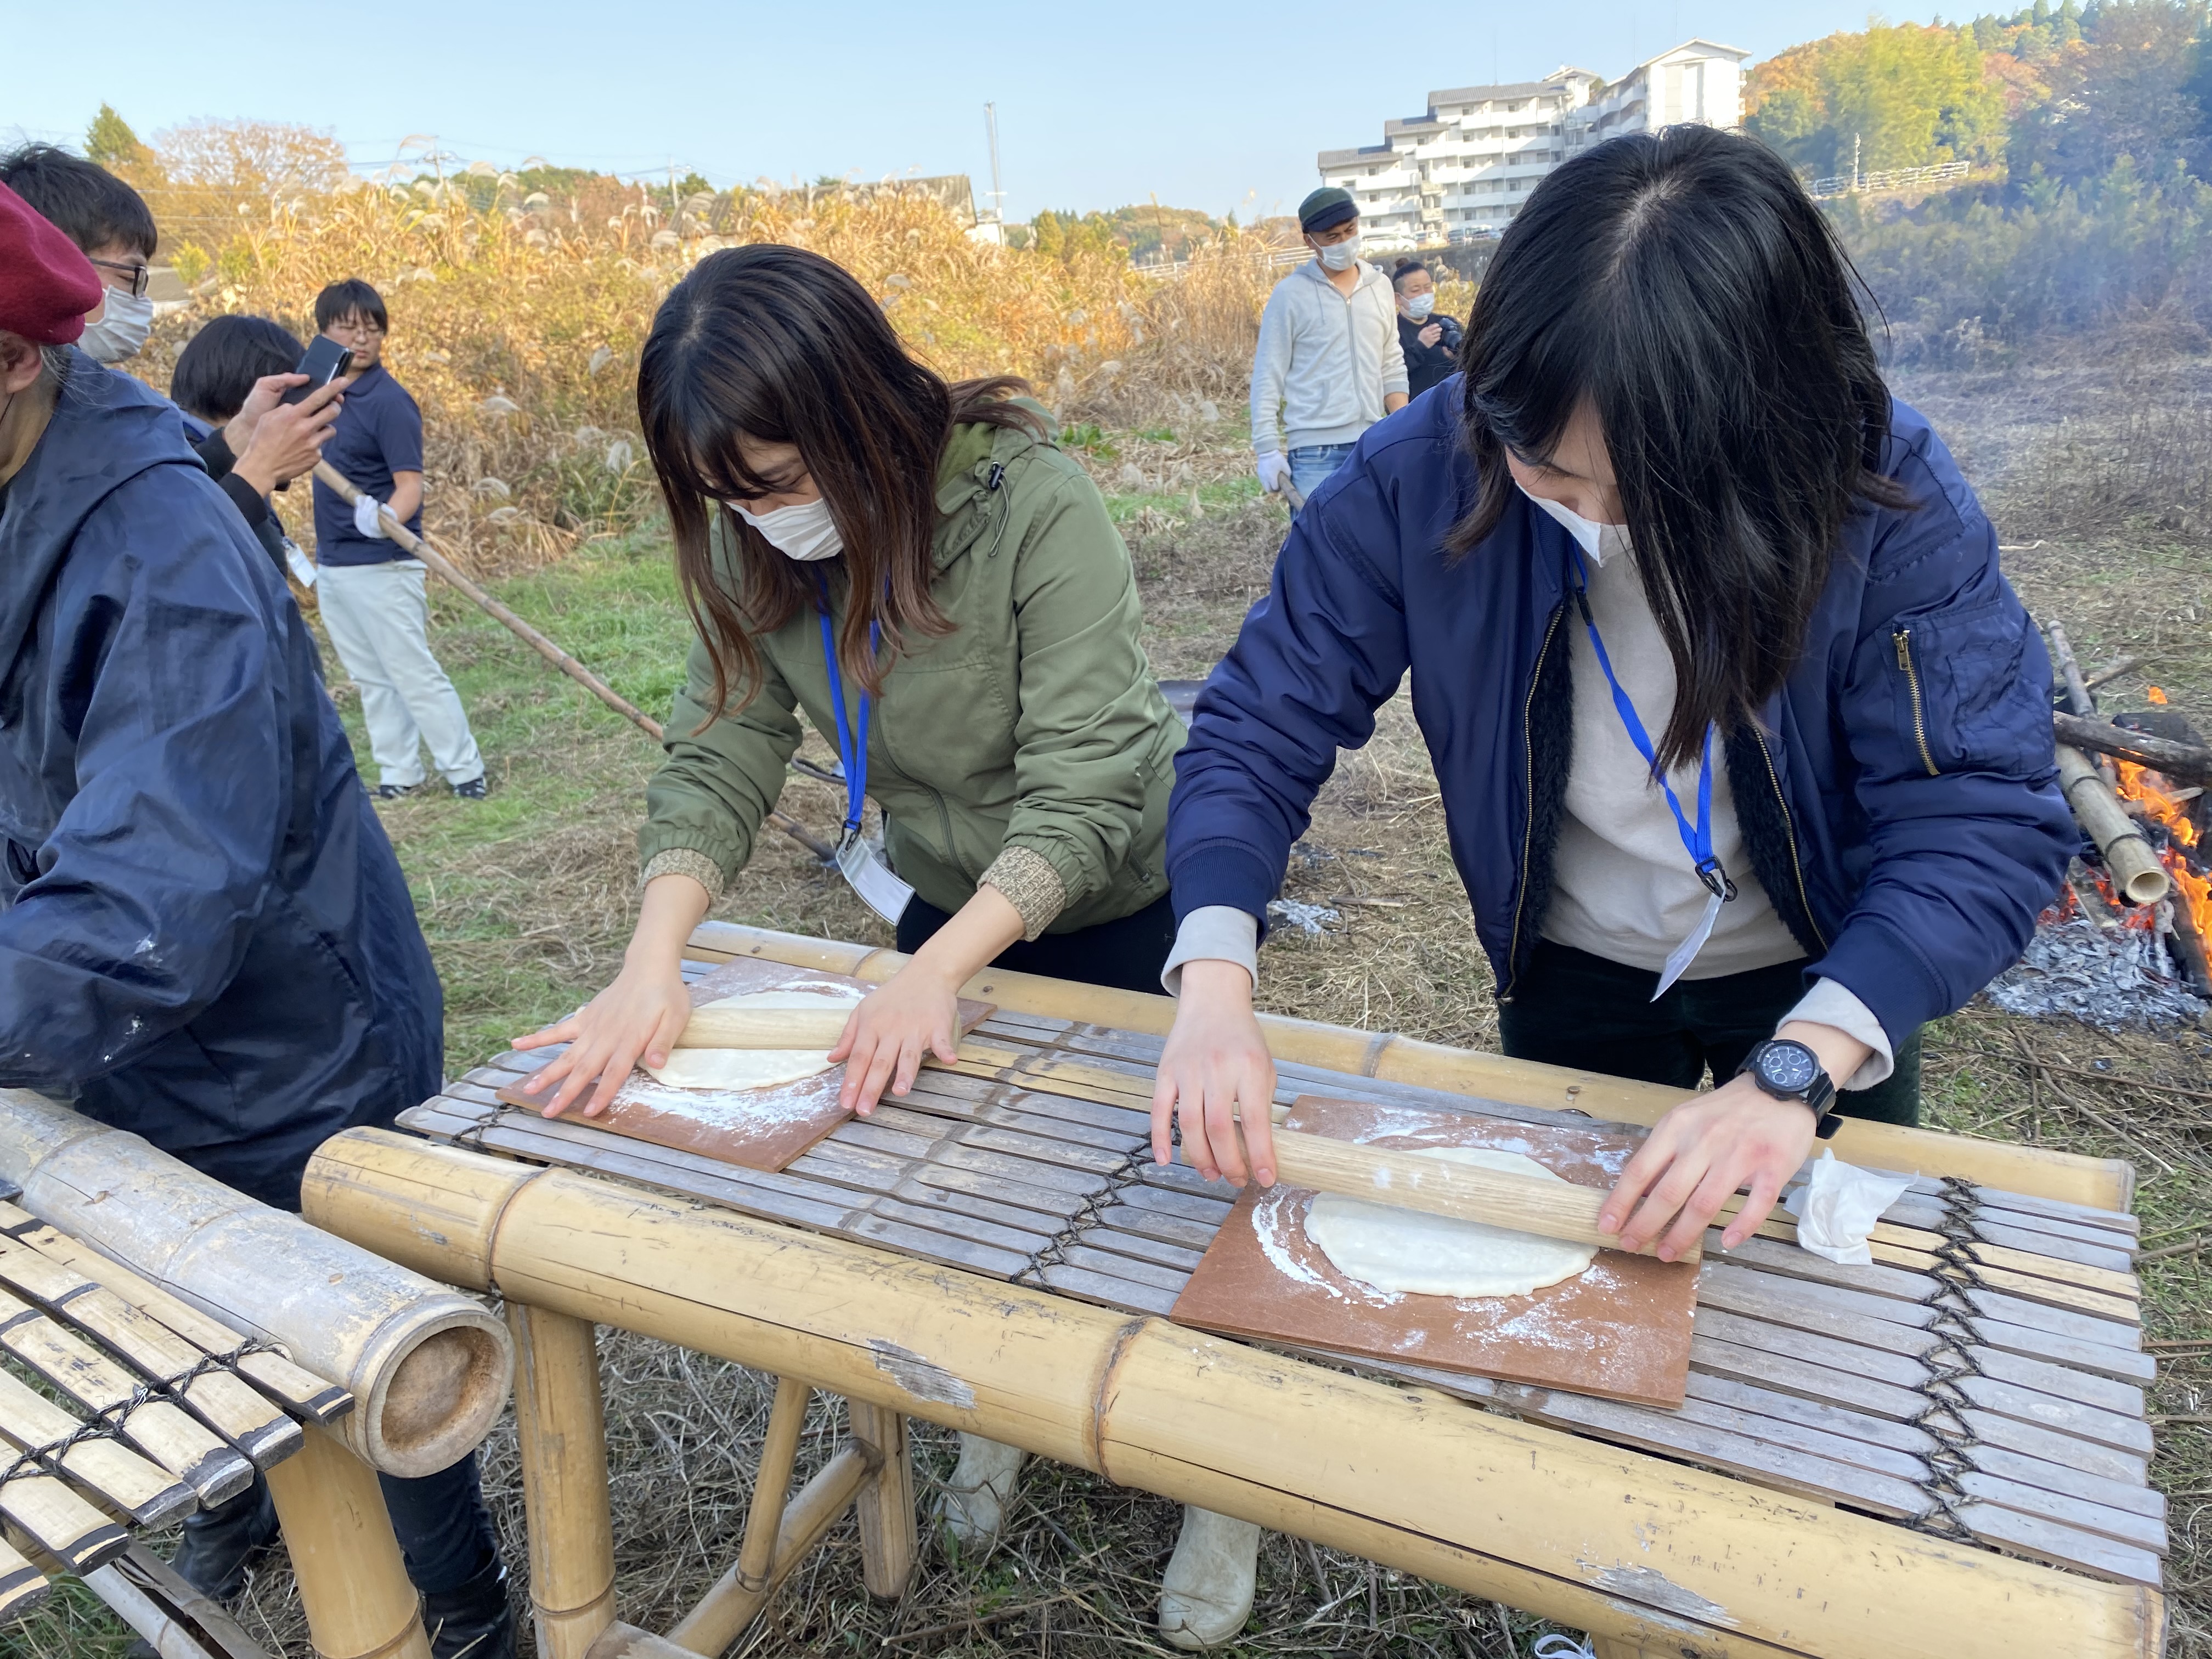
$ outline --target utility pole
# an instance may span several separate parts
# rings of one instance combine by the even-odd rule
[[[1003,191],[1000,182],[1000,153],[994,102],[986,102],[985,110],[992,187],[989,193],[994,204],[993,213],[994,222],[1003,224]]]
[[[1860,134],[1855,132],[1853,155],[1853,189],[1856,193],[1862,188],[1861,151],[1862,138]]]

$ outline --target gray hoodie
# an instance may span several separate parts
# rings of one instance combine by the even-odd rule
[[[1350,297],[1340,293],[1317,260],[1299,266],[1274,287],[1263,313],[1251,380],[1251,417],[1255,453],[1353,441],[1384,415],[1383,398],[1408,392],[1408,380],[1397,331],[1395,302],[1389,279],[1374,264],[1358,263],[1359,280]]]

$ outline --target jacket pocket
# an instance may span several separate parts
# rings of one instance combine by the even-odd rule
[[[1978,604],[1897,617],[1891,629],[1899,723],[1911,763],[1924,773],[1979,770],[2024,776],[2049,767],[2052,752],[2048,660],[2021,605],[2008,592]]]

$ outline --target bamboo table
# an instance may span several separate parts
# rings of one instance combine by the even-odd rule
[[[2127,1166],[1881,1125],[1845,1124],[1838,1155],[1922,1176],[1875,1233],[1876,1266],[1843,1268],[1792,1248],[1786,1221],[1703,1267],[1688,1401],[1674,1413],[1407,1367],[1285,1357],[1173,1327],[1163,1316],[1228,1208],[1224,1190],[1149,1163],[1143,1115],[1167,1000],[988,971],[964,988],[1001,1011],[905,1100],[844,1126],[780,1174],[749,1171],[498,1107],[491,1091],[544,1056],[503,1055],[404,1120],[447,1149],[360,1131],[329,1143],[308,1178],[308,1212],[326,1227],[435,1277],[505,1295],[522,1353],[518,1388],[541,1639],[557,1656],[719,1650],[849,1502],[860,1500],[870,1589],[895,1594],[914,1550],[902,1416],[927,1417],[1414,1571],[1594,1632],[1602,1656],[2156,1656],[2163,1646],[2163,1504],[2145,1480],[2148,1453]],[[737,1566],[667,1645],[613,1623],[604,1464],[591,1322],[652,1334],[773,1372],[781,1380],[751,1522]],[[1450,1107],[1534,1121],[1650,1122],[1673,1091],[1296,1021],[1268,1021],[1285,1091]],[[899,964],[894,954],[710,924],[691,943],[699,966],[743,953],[880,981]],[[854,1445],[785,1509],[784,1486],[809,1385],[854,1401]]]

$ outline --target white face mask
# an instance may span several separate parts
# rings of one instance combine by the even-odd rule
[[[1522,488],[1522,492],[1528,500],[1566,529],[1588,556],[1601,566],[1612,555],[1630,551],[1632,544],[1627,528],[1586,519],[1556,501],[1534,495]]]
[[[834,557],[842,550],[842,540],[824,498],[786,507],[759,515],[738,502],[729,503],[748,524],[787,556],[801,562],[817,562]]]
[[[155,313],[150,298],[109,289],[106,295],[104,313],[100,321],[86,325],[78,344],[86,353],[101,364],[114,364],[135,356],[147,341]]]
[[[1361,240],[1360,234],[1356,233],[1340,242],[1316,247],[1316,257],[1325,268],[1333,271],[1341,271],[1351,268],[1358,258]]]
[[[1416,321],[1425,321],[1433,311],[1436,295],[1431,292],[1413,296],[1405,301],[1405,312],[1410,319]]]

